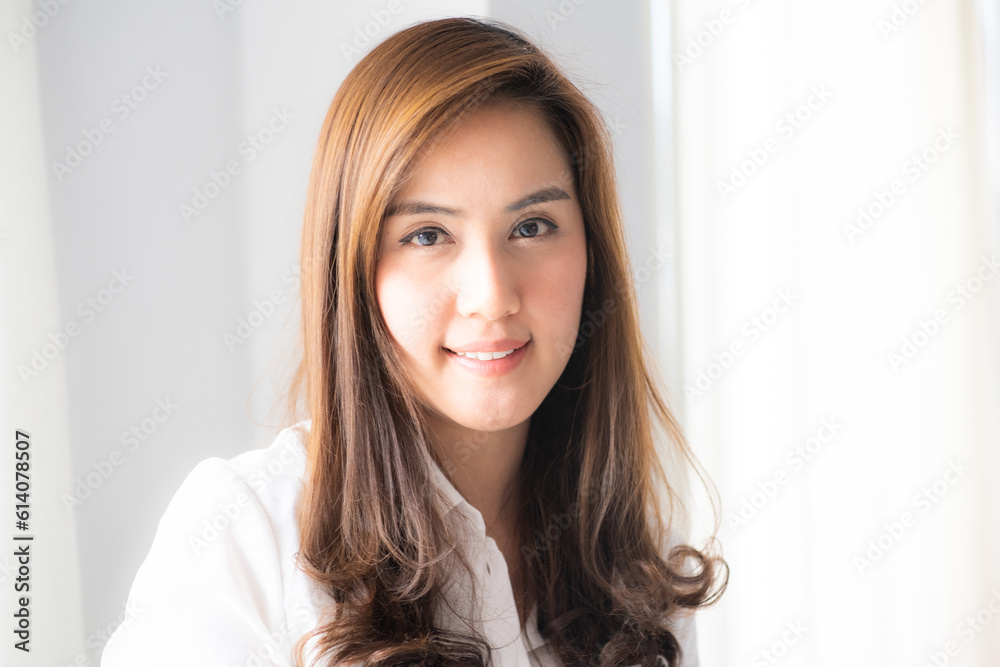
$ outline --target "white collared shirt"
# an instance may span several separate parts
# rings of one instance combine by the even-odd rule
[[[136,574],[126,607],[130,612],[106,644],[101,660],[102,667],[190,666],[231,667],[294,666],[293,649],[298,639],[319,624],[321,611],[335,603],[318,585],[295,565],[300,539],[294,510],[303,485],[306,457],[303,436],[311,424],[309,419],[281,431],[269,447],[248,451],[227,460],[215,456],[202,461],[188,474],[162,516],[149,553]],[[494,664],[502,666],[547,667],[560,664],[537,629],[536,610],[532,609],[522,633],[505,560],[493,539],[487,536],[481,514],[466,502],[431,459],[431,474],[445,501],[445,520],[465,537],[464,549],[475,575],[475,599],[467,593],[471,584],[460,567],[443,594],[448,604],[439,605],[438,626],[460,631],[468,630],[468,621],[493,647]],[[676,632],[685,655],[683,667],[697,667],[693,615],[680,620]],[[315,638],[306,648],[307,665],[315,659]]]

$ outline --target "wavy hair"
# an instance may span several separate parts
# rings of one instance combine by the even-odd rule
[[[679,664],[680,644],[672,631],[676,612],[712,604],[727,586],[728,570],[711,539],[701,551],[683,543],[666,552],[667,534],[683,522],[682,503],[657,454],[655,424],[665,429],[670,458],[689,464],[710,488],[647,366],[649,355],[641,336],[613,168],[611,142],[598,110],[547,56],[514,29],[493,20],[450,18],[413,25],[388,37],[357,64],[339,87],[322,126],[307,193],[301,251],[302,359],[290,383],[288,411],[295,414],[303,396],[312,425],[306,437],[306,481],[297,510],[301,541],[299,566],[335,600],[333,614],[297,642],[296,661],[301,667],[305,643],[315,636],[321,657],[367,665],[490,665],[490,648],[484,638],[436,628],[434,613],[451,574],[446,558],[457,551],[436,503],[426,456],[433,456],[424,417],[377,304],[373,277],[388,203],[418,155],[483,104],[507,102],[539,110],[567,152],[583,215],[587,239],[587,273],[579,334],[562,375],[532,416],[522,467],[521,554],[538,612],[539,630],[565,664]]]

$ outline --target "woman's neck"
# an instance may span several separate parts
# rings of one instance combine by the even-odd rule
[[[500,534],[510,534],[515,527],[518,513],[520,468],[525,449],[530,420],[501,431],[473,431],[454,423],[430,419],[431,443],[443,465],[444,471],[463,498],[480,512],[483,518],[487,534],[495,538]]]
[[[483,517],[486,535],[494,539],[507,564],[513,593],[522,630],[533,599],[520,553],[520,536],[521,532],[519,508],[521,504],[520,469],[525,449],[530,420],[511,428],[500,431],[471,431],[454,423],[432,420],[430,424],[432,443],[447,475],[456,489]]]

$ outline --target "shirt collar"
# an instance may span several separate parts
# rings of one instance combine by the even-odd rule
[[[542,637],[538,629],[537,618],[537,602],[532,607],[526,620],[525,625],[525,636],[528,646],[528,651],[532,652],[539,648],[548,644],[548,640]]]
[[[466,500],[458,491],[430,453],[424,450],[423,454],[426,460],[431,482],[438,489],[442,516],[445,517],[453,511],[457,511],[475,526],[477,535],[485,538],[485,524],[480,512],[470,504]]]

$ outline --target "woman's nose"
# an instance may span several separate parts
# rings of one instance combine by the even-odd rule
[[[513,257],[491,244],[485,242],[467,248],[455,266],[456,273],[453,278],[457,287],[456,308],[459,314],[465,317],[480,316],[489,320],[496,320],[515,313],[519,310],[519,288],[520,272]]]

